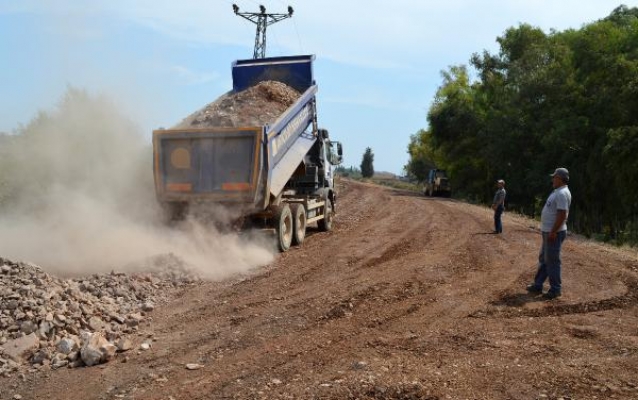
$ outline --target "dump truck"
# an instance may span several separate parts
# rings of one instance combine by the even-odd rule
[[[153,130],[154,179],[157,199],[172,219],[183,218],[191,206],[223,205],[240,215],[242,227],[272,230],[275,234],[279,251],[286,251],[293,245],[302,245],[308,225],[315,222],[321,231],[330,231],[332,227],[337,195],[335,188],[334,167],[342,162],[342,144],[331,140],[328,131],[318,127],[316,94],[318,90],[313,74],[314,55],[303,55],[234,61],[232,65],[233,88],[211,104],[217,107],[236,95],[236,100],[228,109],[249,105],[250,114],[233,119],[233,115],[222,115],[220,108],[210,107],[192,115],[173,128]],[[273,97],[271,92],[276,83],[299,94],[289,99],[281,113],[277,112],[264,118],[268,107],[260,106],[257,96],[242,96],[262,86],[268,86],[267,97]]]
[[[438,196],[451,197],[451,189],[446,171],[441,169],[431,169],[429,171],[424,184],[424,195],[429,196]]]

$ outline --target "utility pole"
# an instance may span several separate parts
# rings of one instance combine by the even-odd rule
[[[292,7],[288,5],[288,14],[272,13],[266,13],[266,8],[262,5],[260,5],[260,12],[239,12],[239,7],[235,4],[233,4],[233,10],[235,14],[244,18],[256,24],[256,32],[254,52],[253,58],[256,59],[261,58],[265,58],[266,40],[266,28],[270,25],[292,16],[294,11]]]

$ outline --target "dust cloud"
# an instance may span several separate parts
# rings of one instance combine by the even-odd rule
[[[189,218],[178,226],[170,227],[163,224],[163,215],[155,199],[152,172],[152,150],[150,136],[145,137],[138,126],[121,114],[116,105],[105,97],[91,95],[81,89],[69,88],[54,111],[39,113],[28,125],[19,128],[15,134],[0,137],[0,256],[17,261],[32,262],[59,276],[77,276],[114,271],[130,272],[147,266],[155,256],[170,254],[204,278],[216,279],[243,272],[270,262],[274,256],[274,248],[267,239],[221,233],[211,226]]]

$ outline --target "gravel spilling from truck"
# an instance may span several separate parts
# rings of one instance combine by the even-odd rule
[[[192,114],[173,128],[227,127],[231,128],[243,126],[259,126],[274,122],[282,113],[300,97],[300,93],[284,83],[276,81],[264,81],[245,90],[238,92],[229,92],[223,95],[213,102],[207,105],[202,109]]]
[[[148,272],[128,274],[113,272],[106,274],[94,274],[88,277],[61,279],[48,274],[39,266],[0,258],[0,364],[0,375],[6,375],[29,365],[35,368],[51,368],[89,366],[109,361],[118,353],[130,350],[133,346],[130,336],[138,333],[147,322],[156,304],[166,301],[166,289],[195,284],[199,279],[176,257],[169,254],[148,259],[144,266]]]

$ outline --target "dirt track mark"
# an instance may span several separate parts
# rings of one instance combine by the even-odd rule
[[[366,268],[379,267],[390,261],[395,261],[411,253],[413,249],[421,245],[415,238],[405,240],[394,244],[387,249],[380,255],[368,260],[361,265],[360,268]]]
[[[473,317],[496,317],[505,318],[528,317],[544,317],[557,316],[571,314],[578,314],[626,308],[638,305],[638,279],[627,276],[619,278],[624,282],[627,287],[627,293],[622,295],[600,300],[575,303],[575,304],[563,304],[560,299],[546,302],[546,306],[542,308],[529,309],[519,308],[532,301],[541,301],[538,296],[531,296],[528,294],[519,293],[515,294],[507,293],[502,294],[498,300],[490,302],[490,305],[500,308],[478,311],[468,316]],[[505,309],[501,307],[510,307]]]

